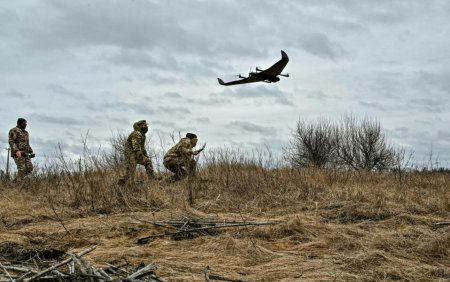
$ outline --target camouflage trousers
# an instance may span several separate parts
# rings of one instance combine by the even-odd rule
[[[30,174],[33,170],[33,166],[30,158],[28,157],[13,157],[14,160],[16,164],[18,173],[17,175],[17,179],[23,179],[26,175]]]
[[[165,158],[163,162],[164,166],[170,171],[174,173],[174,180],[179,180],[183,179],[187,176],[195,176],[196,172],[196,161],[193,159],[188,160],[188,161],[175,158]]]
[[[125,174],[120,177],[119,180],[119,184],[124,185],[128,180],[131,185],[134,185],[135,181],[134,182],[136,167],[137,165],[142,163],[142,160],[137,160],[134,154],[130,154],[132,155],[126,155],[125,158]],[[152,180],[156,178],[151,160],[149,160],[144,166],[146,171],[147,177]]]

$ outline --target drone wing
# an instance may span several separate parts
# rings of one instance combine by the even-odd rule
[[[218,78],[219,85],[220,84],[225,86],[241,84],[250,83],[256,82],[263,81],[263,79],[258,77],[251,76],[246,78],[238,80],[225,83],[222,79]]]
[[[261,72],[276,76],[277,75],[281,74],[281,73],[289,61],[289,58],[286,53],[282,50],[281,51],[282,58],[280,60],[269,68]]]

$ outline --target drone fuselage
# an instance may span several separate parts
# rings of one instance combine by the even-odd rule
[[[261,78],[266,81],[275,82],[277,82],[281,79],[275,75],[269,74],[263,71],[261,72],[253,72],[249,73],[249,76],[253,76],[256,77]]]

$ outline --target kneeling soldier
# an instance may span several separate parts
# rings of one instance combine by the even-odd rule
[[[175,174],[172,179],[176,181],[183,179],[188,175],[195,176],[196,168],[196,163],[192,156],[196,156],[199,152],[192,149],[196,146],[198,140],[196,135],[192,133],[187,133],[185,138],[183,138],[165,154],[163,163],[166,168]]]

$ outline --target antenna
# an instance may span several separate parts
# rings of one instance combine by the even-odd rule
[[[9,171],[9,166],[10,152],[10,148],[5,148],[6,151],[7,149],[7,156],[6,171],[6,178],[8,179],[10,178]]]

